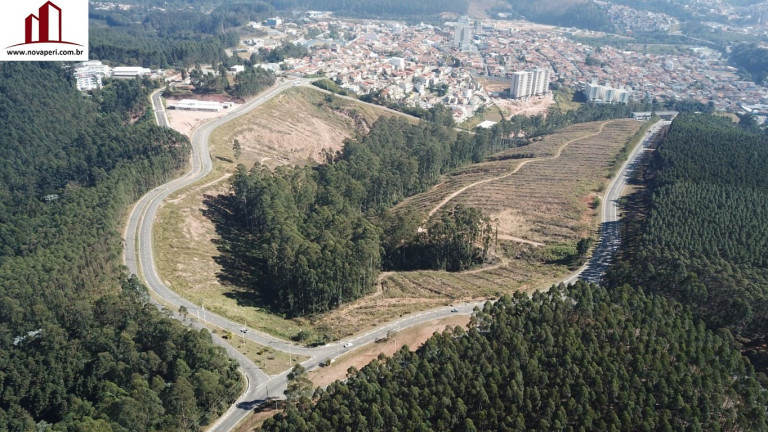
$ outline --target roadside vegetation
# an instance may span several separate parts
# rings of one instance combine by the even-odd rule
[[[0,431],[67,430],[130,431],[199,430],[227,408],[243,387],[236,365],[212,341],[209,332],[188,329],[159,312],[150,302],[146,289],[133,277],[129,278],[120,262],[121,241],[117,230],[131,203],[151,187],[169,180],[186,162],[190,146],[186,138],[172,131],[157,127],[145,101],[150,90],[140,81],[111,82],[91,99],[84,99],[71,83],[71,75],[57,63],[8,63],[0,64],[0,126],[4,132],[0,138],[0,419]]]
[[[650,160],[642,178],[647,186],[631,197],[628,204],[630,221],[619,261],[607,278],[612,286],[633,282],[650,291],[682,303],[714,330],[727,329],[735,334],[757,369],[765,372],[768,368],[768,353],[765,346],[768,323],[768,253],[765,229],[768,212],[768,188],[764,168],[768,160],[768,140],[763,133],[755,133],[721,116],[682,114],[674,120],[668,134]]]
[[[768,426],[765,411],[768,393],[755,378],[754,370],[733,346],[734,340],[728,334],[718,335],[705,328],[688,313],[657,295],[649,295],[627,286],[610,290],[581,282],[570,287],[558,286],[543,294],[507,296],[475,313],[468,332],[460,327],[435,335],[413,354],[405,347],[390,358],[381,357],[360,370],[349,368],[346,382],[337,381],[323,390],[299,385],[302,376],[296,373],[286,412],[264,422],[263,431],[320,431],[353,429],[362,431],[613,430],[765,430]]]

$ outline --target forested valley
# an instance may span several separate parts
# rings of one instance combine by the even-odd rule
[[[521,293],[488,304],[473,316],[468,332],[459,326],[432,337],[414,353],[405,347],[390,358],[381,356],[360,370],[349,368],[347,382],[336,382],[324,389],[289,384],[287,411],[265,422],[264,431],[462,431],[688,431],[767,430],[766,407],[768,392],[755,378],[753,367],[739,353],[736,342],[728,332],[713,333],[680,304],[626,285],[609,290],[581,282],[571,286],[557,286],[545,293],[539,292],[530,297]]]
[[[75,90],[72,75],[58,63],[0,63],[0,227],[0,431],[112,431],[199,430],[236,398],[242,387],[236,366],[212,340],[207,331],[189,330],[157,310],[144,287],[126,274],[121,262],[120,226],[129,206],[148,189],[171,178],[185,164],[189,151],[188,140],[176,132],[155,126],[152,112],[146,108],[147,81],[110,82],[90,100]]]
[[[667,135],[649,162],[643,174],[647,189],[631,198],[630,206],[638,206],[642,211],[628,212],[631,217],[619,261],[609,274],[608,280],[612,286],[630,283],[681,302],[712,329],[728,329],[736,335],[758,370],[768,371],[768,352],[765,345],[768,328],[768,193],[768,178],[765,171],[768,161],[768,137],[763,133],[755,133],[734,124],[727,118],[706,115],[682,114],[675,119]]]

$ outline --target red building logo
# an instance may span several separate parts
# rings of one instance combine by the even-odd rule
[[[25,44],[39,42],[62,42],[62,19],[61,8],[48,1],[38,9],[38,16],[31,14],[25,19]],[[38,36],[35,40],[35,30],[37,30]]]
[[[50,1],[48,1],[38,8],[38,15],[30,14],[25,18],[25,42],[14,46],[39,43],[56,43],[76,45],[81,45],[62,40],[62,9]]]
[[[34,0],[30,2],[23,0],[8,0],[3,2],[3,9],[0,15],[0,48],[0,61],[85,61],[89,59],[88,52],[89,0]]]

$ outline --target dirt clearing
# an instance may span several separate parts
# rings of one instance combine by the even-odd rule
[[[397,333],[385,342],[369,344],[339,358],[330,366],[317,369],[310,372],[310,378],[315,385],[324,387],[337,380],[346,378],[348,368],[353,367],[359,370],[381,354],[391,356],[403,346],[408,346],[413,352],[417,349],[436,332],[442,332],[446,327],[467,326],[470,320],[470,316],[457,316],[442,319],[404,330]]]
[[[252,112],[217,129],[211,137],[214,157],[219,157],[221,161],[242,163],[249,167],[256,163],[265,164],[269,166],[314,164],[324,162],[324,151],[336,152],[342,148],[344,140],[358,133],[367,133],[371,124],[381,115],[390,115],[381,110],[368,106],[325,94],[311,88],[296,87],[282,93]],[[235,140],[239,141],[242,150],[240,158],[236,160],[232,147]]]
[[[176,110],[166,110],[166,112],[169,122],[171,128],[191,138],[191,134],[195,127],[208,120],[222,117],[225,115],[241,106],[241,104],[235,104],[232,107],[215,112],[194,111]]]

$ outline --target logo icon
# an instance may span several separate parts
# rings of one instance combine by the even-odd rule
[[[38,11],[38,17],[30,13],[25,20],[25,42],[14,46],[37,43],[61,43],[82,46],[79,44],[68,42],[62,40],[62,10],[50,1],[48,1],[40,7]]]
[[[56,0],[56,3],[47,0],[35,11],[30,12],[29,8],[22,5],[14,5],[12,13],[0,17],[0,24],[9,24],[0,26],[0,40],[4,41],[11,38],[11,32],[14,33],[15,42],[19,42],[22,33],[24,42],[7,45],[4,51],[0,51],[0,60],[68,60],[75,61],[88,59],[87,49],[88,0]],[[66,45],[87,48],[82,49],[66,47]]]

